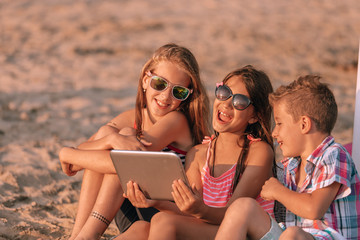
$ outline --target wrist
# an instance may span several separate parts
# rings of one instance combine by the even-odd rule
[[[149,203],[149,207],[152,207],[158,209],[162,209],[161,204],[162,201],[156,200],[150,200]]]
[[[283,197],[287,197],[287,192],[289,189],[282,185],[279,185],[276,189],[275,191],[274,189],[273,196],[274,200],[281,202],[282,202],[283,198],[282,200]]]
[[[199,209],[195,214],[194,212],[193,216],[199,219],[203,219],[206,218],[208,210],[209,210],[209,208],[206,204],[202,203],[199,207],[198,209]]]
[[[75,148],[71,147],[64,147],[60,150],[59,155],[59,157],[60,161],[64,163],[68,163],[67,158],[68,160],[68,156],[71,156],[71,151]]]
[[[114,142],[115,138],[115,134],[118,134],[116,133],[112,133],[108,135],[105,138],[105,144],[104,149],[113,149],[113,147],[112,143]]]

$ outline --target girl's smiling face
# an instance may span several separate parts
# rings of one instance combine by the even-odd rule
[[[181,103],[181,101],[176,99],[172,96],[172,86],[177,85],[188,87],[191,81],[189,76],[182,70],[172,63],[167,61],[161,61],[151,73],[162,78],[166,79],[170,84],[168,88],[162,91],[158,91],[154,89],[150,86],[151,77],[145,75],[143,79],[143,89],[146,90],[146,104],[149,114],[151,115],[150,118],[156,121],[158,118],[163,116],[172,111],[177,109]]]
[[[236,110],[232,103],[232,97],[224,101],[221,101],[215,98],[213,109],[213,126],[214,130],[220,133],[222,132],[243,133],[248,125],[256,122],[254,107],[250,104],[246,109],[242,110]],[[244,83],[240,76],[233,76],[224,83],[226,85],[230,88],[233,94],[242,94],[246,96],[250,99],[250,97],[248,93]]]

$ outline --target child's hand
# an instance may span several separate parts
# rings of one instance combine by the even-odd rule
[[[268,200],[276,200],[275,198],[275,194],[280,191],[279,190],[279,189],[284,187],[276,178],[272,177],[268,180],[267,180],[263,186],[260,194],[263,199]]]
[[[198,215],[201,211],[201,210],[204,205],[201,194],[196,189],[194,183],[191,189],[181,180],[175,180],[172,186],[173,190],[172,195],[178,208],[183,212],[192,215]]]
[[[136,136],[136,130],[134,128],[126,127],[124,128],[122,128],[119,132],[119,134],[126,136]],[[141,143],[146,147],[148,147],[152,145],[152,143],[145,140],[146,139],[138,138],[137,136],[137,140]]]
[[[71,164],[66,163],[62,162],[61,161],[61,166],[64,173],[69,176],[73,176],[76,175],[77,171],[73,171],[72,167],[74,166]]]
[[[214,133],[213,135],[209,136],[205,136],[203,140],[202,139],[202,144],[206,144],[213,140],[215,137]]]
[[[140,189],[137,183],[135,183],[131,181],[130,180],[127,184],[127,191],[126,195],[125,192],[123,195],[126,199],[127,197],[132,204],[132,205],[138,208],[146,208],[153,207],[155,204],[156,200],[151,200],[146,198],[142,191]]]

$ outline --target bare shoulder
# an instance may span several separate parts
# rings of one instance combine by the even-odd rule
[[[198,144],[194,146],[188,151],[188,155],[206,155],[207,150],[208,148],[208,144]]]
[[[186,166],[187,168],[190,164],[194,163],[201,166],[205,163],[206,159],[206,155],[208,147],[208,144],[200,144],[193,146],[188,152],[186,156]]]
[[[177,111],[173,111],[168,113],[156,122],[154,125],[161,126],[161,128],[170,134],[174,134],[176,136],[180,136],[185,134],[190,135],[190,129],[186,116],[181,112]]]
[[[135,109],[131,109],[126,111],[125,111],[121,113],[114,118],[109,122],[111,122],[115,125],[121,127],[119,128],[126,127],[133,127],[135,122]]]
[[[187,121],[186,117],[183,112],[177,111],[173,111],[166,114],[166,115],[162,117],[160,121],[171,121],[171,122],[175,120],[177,121],[175,122],[183,121]]]
[[[248,155],[249,163],[259,164],[268,163],[270,160],[272,163],[272,159],[274,158],[274,152],[272,148],[267,142],[263,141],[257,141],[259,142],[254,142],[250,144],[249,151]]]
[[[125,111],[119,114],[118,116],[125,117],[135,118],[135,109],[131,109],[126,111]]]

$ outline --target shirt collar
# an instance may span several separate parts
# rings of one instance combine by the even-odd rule
[[[307,159],[307,161],[311,162],[315,164],[316,164],[316,160],[317,160],[322,156],[324,152],[328,147],[334,143],[334,138],[331,136],[327,136],[322,142],[313,152]]]
[[[307,159],[307,163],[305,167],[305,171],[307,175],[308,175],[312,174],[313,170],[314,170],[317,163],[317,162],[323,154],[323,153],[327,147],[334,143],[334,138],[331,136],[327,136],[323,141],[313,152]],[[294,175],[301,161],[301,157],[290,157],[292,158],[287,158],[284,162],[287,166],[290,173]]]

